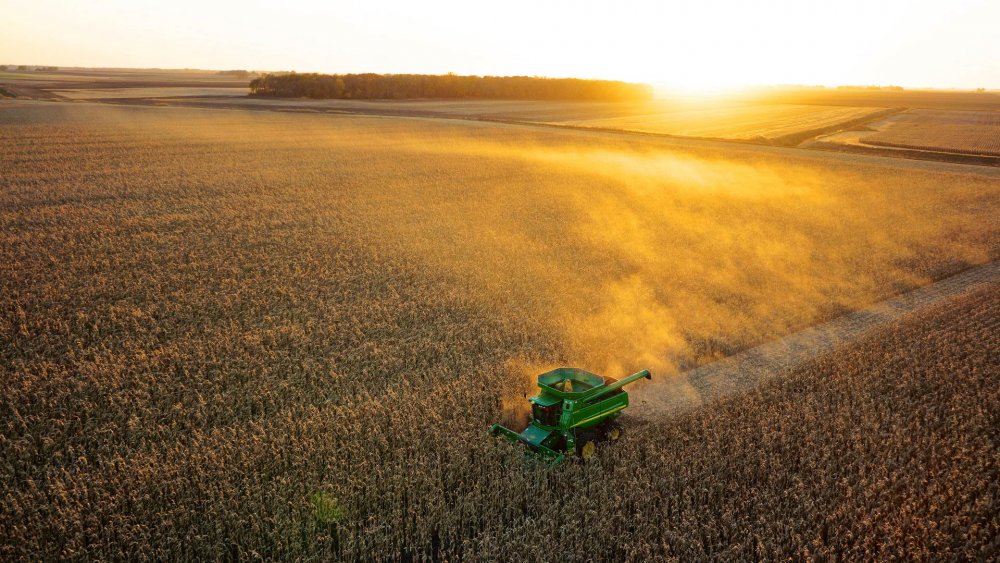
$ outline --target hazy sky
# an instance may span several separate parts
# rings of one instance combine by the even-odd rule
[[[0,64],[231,69],[235,68],[335,72],[391,72],[571,76],[624,79],[695,89],[747,84],[897,84],[905,86],[976,87],[1000,88],[1000,0],[854,0],[544,1],[338,1],[179,0],[0,0],[4,23],[0,39]]]

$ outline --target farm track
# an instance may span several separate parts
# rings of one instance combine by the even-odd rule
[[[769,380],[790,372],[816,357],[852,342],[902,317],[1000,280],[1000,262],[994,261],[886,300],[866,309],[852,312],[832,320],[688,371],[674,377],[656,379],[635,391],[636,415],[648,419],[653,419],[671,415],[751,389]]]

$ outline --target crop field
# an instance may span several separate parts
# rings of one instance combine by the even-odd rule
[[[994,560],[1000,551],[1000,520],[994,507],[1000,498],[1000,437],[997,432],[1000,394],[996,386],[1000,371],[995,359],[1000,350],[1000,287],[995,285],[908,318],[756,390],[676,418],[665,424],[643,426],[637,439],[624,444],[616,457],[630,462],[596,472],[597,481],[608,471],[621,484],[610,491],[594,486],[589,500],[575,499],[553,508],[551,512],[585,513],[588,506],[620,506],[619,496],[627,491],[633,504],[620,512],[603,513],[591,521],[596,525],[604,517],[623,539],[638,536],[651,540],[637,545],[605,544],[605,557],[750,560],[795,558],[812,559]],[[555,525],[536,531],[527,525],[517,533],[536,538],[567,532]],[[656,472],[633,474],[632,467],[656,468]],[[587,467],[580,480],[595,480]]]
[[[757,101],[776,103],[832,105],[893,108],[902,107],[920,109],[995,111],[1000,110],[1000,91],[973,92],[969,91],[937,90],[905,90],[901,91],[840,88],[764,88],[751,97]]]
[[[26,83],[45,84],[52,82],[65,82],[94,83],[101,82],[105,84],[119,82],[123,83],[140,82],[185,83],[196,81],[207,83],[232,82],[232,77],[221,75],[214,71],[157,69],[112,69],[90,68],[66,68],[53,71],[0,71],[0,80],[12,80]]]
[[[317,559],[582,559],[819,556],[834,552],[859,558],[920,557],[929,553],[988,559],[997,533],[996,386],[998,295],[995,287],[913,319],[754,392],[674,418],[631,423],[625,440],[599,452],[595,461],[547,470],[525,464],[521,452],[488,438],[488,424],[509,419],[538,371],[554,364],[582,365],[614,377],[648,367],[661,379],[992,259],[1000,254],[1000,169],[759,146],[462,120],[50,103],[0,100],[0,405],[0,558]]]
[[[860,142],[871,145],[996,156],[1000,156],[1000,111],[965,111],[911,110],[892,117],[878,124],[876,132],[861,137]]]
[[[891,110],[879,107],[859,107],[719,102],[706,103],[628,102],[568,102],[481,100],[326,100],[256,98],[239,100],[225,99],[194,101],[198,106],[213,107],[275,109],[384,115],[450,117],[546,124],[570,127],[593,128],[681,136],[781,143],[793,145],[804,139],[845,126],[878,118]],[[82,93],[72,95],[87,96],[91,94]]]
[[[883,108],[806,105],[768,104],[751,104],[675,111],[606,119],[592,119],[563,122],[569,125],[686,136],[748,140],[755,139],[773,140],[811,130],[822,129],[880,113]]]
[[[251,108],[280,108],[365,114],[413,115],[518,121],[544,123],[557,123],[577,119],[624,116],[662,111],[663,105],[659,102],[544,101],[530,100],[422,100],[365,100],[286,98],[248,98],[237,101],[227,100],[207,100],[208,107]]]
[[[0,80],[8,82],[27,82],[34,83],[43,82],[74,81],[79,80],[81,77],[72,74],[64,73],[56,73],[40,71],[34,72],[26,72],[0,71]]]
[[[54,72],[0,72],[0,89],[23,99],[58,100],[95,100],[142,105],[413,117],[434,117],[629,131],[648,134],[742,141],[770,145],[841,149],[870,154],[906,156],[905,151],[928,151],[914,157],[992,165],[997,135],[996,115],[1000,112],[1000,94],[995,92],[909,91],[809,88],[760,88],[713,96],[672,96],[648,101],[574,101],[455,99],[402,99],[382,100],[249,97],[249,79],[240,79],[228,74],[191,70],[67,69]],[[983,159],[935,157],[934,151],[987,156]]]
[[[221,88],[246,94],[248,81],[208,71],[188,71],[128,69],[62,69],[57,71],[0,71],[0,87],[23,99],[73,100],[122,97],[154,99],[167,96],[215,95],[214,90]]]
[[[995,261],[984,265],[967,269],[961,273],[888,299],[866,308],[857,310],[811,326],[668,378],[657,379],[629,393],[632,401],[639,404],[642,417],[650,419],[671,415],[704,405],[732,395],[738,395],[797,369],[821,355],[829,353],[864,337],[894,321],[987,286],[1000,283],[1000,263]]]
[[[53,93],[68,99],[81,100],[113,98],[163,98],[186,97],[223,96],[246,96],[246,88],[218,87],[173,87],[168,86],[148,88],[144,87],[126,88],[86,88],[62,90],[58,89],[49,90]]]

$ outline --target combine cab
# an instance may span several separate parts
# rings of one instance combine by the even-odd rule
[[[559,463],[567,456],[578,455],[586,459],[592,455],[598,441],[618,439],[620,429],[615,420],[629,404],[628,395],[622,388],[626,385],[643,378],[650,379],[652,375],[646,369],[618,381],[609,377],[604,377],[576,368],[558,368],[538,376],[539,393],[529,399],[532,406],[532,417],[527,427],[519,433],[495,423],[491,428],[493,436],[501,436],[512,442],[521,442],[540,455]]]

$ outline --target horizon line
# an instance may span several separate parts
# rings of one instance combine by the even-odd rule
[[[317,70],[233,68],[171,67],[143,66],[132,67],[124,66],[90,66],[50,64],[0,63],[0,66],[13,67],[25,66],[30,67],[55,67],[56,71],[67,70],[91,70],[207,72],[244,71],[249,73],[268,74],[284,73],[345,75],[359,74],[434,76],[442,76],[452,74],[457,76],[502,77],[526,77],[544,79],[570,79],[600,81],[610,81],[646,85],[658,90],[704,92],[721,92],[770,88],[828,89],[844,88],[873,89],[901,88],[905,90],[941,90],[971,92],[1000,92],[1000,85],[972,87],[917,85],[901,83],[872,84],[856,83],[849,84],[833,83],[818,83],[814,84],[783,82],[767,83],[763,82],[737,83],[726,85],[703,87],[688,87],[673,83],[601,77],[567,76],[555,76],[531,74],[466,74],[454,72],[435,73],[431,72],[380,72],[374,71],[352,72]]]

